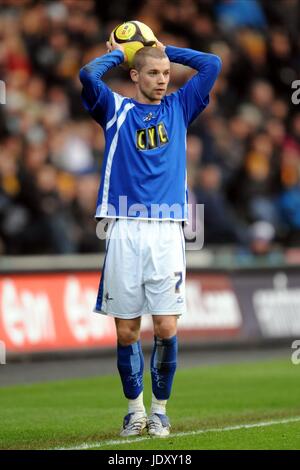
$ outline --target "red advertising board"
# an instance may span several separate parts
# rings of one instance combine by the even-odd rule
[[[114,320],[103,315],[89,314],[93,309],[96,297],[99,280],[99,275],[92,273],[77,273],[73,274],[39,274],[6,276],[0,278],[0,338],[5,342],[7,351],[34,351],[58,349],[77,349],[83,347],[108,346],[115,344]]]

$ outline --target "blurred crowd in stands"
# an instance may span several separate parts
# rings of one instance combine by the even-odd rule
[[[189,198],[191,204],[205,203],[205,246],[229,244],[244,246],[256,254],[267,253],[274,243],[284,246],[300,246],[300,107],[292,103],[292,82],[300,78],[300,8],[298,0],[146,0],[110,0],[104,3],[93,0],[62,0],[56,1],[2,0],[0,6],[0,79],[6,84],[6,104],[0,104],[0,254],[75,253],[98,252],[104,248],[103,242],[97,238],[94,214],[105,140],[101,128],[88,116],[81,103],[81,85],[78,78],[79,67],[106,52],[105,42],[114,26],[128,19],[138,19],[149,25],[162,42],[218,54],[222,59],[223,67],[212,93],[209,106],[190,127],[187,143]],[[127,72],[120,67],[107,73],[106,81],[116,92],[133,97],[134,89]],[[169,92],[176,91],[194,72],[180,65],[173,64]]]

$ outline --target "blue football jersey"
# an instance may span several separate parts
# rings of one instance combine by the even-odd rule
[[[83,85],[82,99],[85,106],[92,116],[103,128],[106,143],[96,210],[96,218],[117,218],[170,219],[181,221],[187,220],[186,136],[188,126],[207,105],[209,101],[209,93],[221,68],[221,62],[218,56],[199,52],[190,49],[167,46],[165,50],[171,62],[175,62],[190,66],[198,71],[184,86],[161,100],[160,104],[143,104],[131,98],[122,96],[112,91],[101,79],[105,72],[123,62],[124,58],[122,51],[116,50],[92,61],[80,70],[80,79]]]

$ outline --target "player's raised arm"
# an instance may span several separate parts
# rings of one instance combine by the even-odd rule
[[[193,50],[188,48],[180,48],[172,46],[166,46],[165,51],[171,62],[179,63],[191,67],[199,72],[189,80],[178,92],[180,94],[185,112],[187,123],[188,124],[206,107],[209,101],[209,94],[221,69],[221,59],[216,55]]]
[[[109,53],[93,60],[80,69],[79,76],[81,82],[83,86],[82,95],[82,100],[85,107],[93,116],[98,121],[102,124],[101,120],[102,110],[106,112],[106,115],[109,111],[109,99],[112,92],[106,84],[102,80],[103,75],[110,69],[119,65],[127,59],[121,47],[116,47],[107,43],[106,43]],[[97,114],[96,111],[96,106],[97,108]]]

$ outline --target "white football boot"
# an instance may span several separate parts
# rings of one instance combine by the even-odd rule
[[[145,413],[141,412],[134,412],[136,413],[131,413],[127,414],[124,418],[123,424],[123,428],[120,433],[120,436],[124,437],[129,436],[141,435],[144,429],[146,428],[147,424],[147,416]]]
[[[148,431],[148,432],[150,436],[157,437],[165,437],[169,435],[170,433],[170,424],[169,420],[167,416],[163,414],[154,413],[149,416],[147,423]]]

